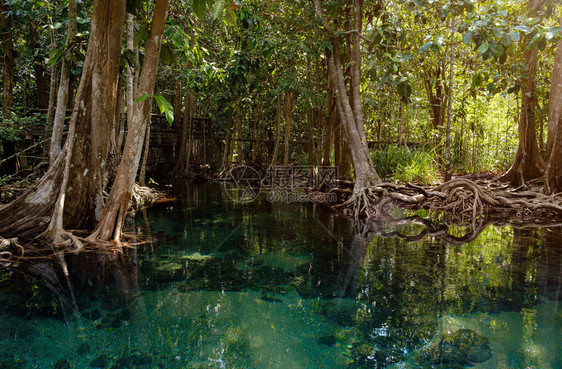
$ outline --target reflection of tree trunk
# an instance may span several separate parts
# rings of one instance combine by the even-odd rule
[[[534,240],[534,234],[532,230],[513,228],[513,239],[511,247],[511,261],[510,270],[511,288],[514,293],[513,302],[518,305],[514,308],[516,309],[522,302],[522,296],[525,292],[526,289],[525,284],[527,270],[529,247],[532,243],[537,243]]]
[[[346,249],[347,253],[347,261],[345,268],[340,273],[339,297],[348,297],[355,298],[357,291],[359,279],[367,249],[371,242],[374,235],[371,233],[363,234],[363,232],[356,232],[348,249]]]
[[[562,238],[562,227],[557,227],[555,228],[544,228],[544,236],[543,247],[539,267],[539,274],[537,280],[539,294],[543,295],[553,301],[562,301],[562,252],[560,245]]]
[[[511,167],[501,179],[510,182],[513,186],[518,186],[528,181],[541,176],[544,172],[545,166],[544,160],[540,154],[537,142],[536,133],[536,119],[535,114],[538,105],[536,95],[536,79],[537,66],[538,48],[536,45],[531,48],[524,47],[524,55],[526,67],[526,77],[523,81],[521,88],[522,100],[518,126],[519,140],[518,149],[513,163]],[[529,0],[529,16],[534,17],[544,7],[544,1],[538,0]],[[523,45],[526,45],[528,40],[524,40]]]

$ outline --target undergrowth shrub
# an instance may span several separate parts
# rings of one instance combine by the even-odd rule
[[[383,180],[388,180],[392,179],[401,182],[412,182],[424,184],[433,184],[438,182],[439,174],[435,151],[422,148],[410,148],[406,146],[390,146],[382,150],[371,151],[371,155],[375,168]]]

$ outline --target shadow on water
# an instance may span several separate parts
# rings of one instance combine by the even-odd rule
[[[0,332],[0,368],[87,368],[91,367],[140,368],[158,367],[175,368],[195,367],[286,368],[356,367],[445,368],[472,366],[484,368],[562,367],[562,313],[558,306],[562,297],[562,227],[522,228],[486,224],[476,230],[435,225],[418,218],[355,226],[344,218],[311,204],[269,203],[264,196],[245,204],[229,201],[220,185],[183,186],[179,203],[162,205],[142,211],[127,220],[131,246],[122,254],[89,251],[64,256],[70,272],[66,277],[56,256],[29,258],[17,267],[0,271],[0,316],[5,326]]]

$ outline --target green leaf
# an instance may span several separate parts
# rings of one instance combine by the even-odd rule
[[[468,44],[472,39],[473,35],[473,33],[469,31],[470,32],[465,33],[463,37],[463,42],[464,44]]]
[[[504,49],[501,45],[496,44],[492,44],[490,48],[496,58],[497,58],[501,57],[504,53],[505,50]]]
[[[134,46],[138,46],[141,41],[146,41],[146,40],[148,36],[148,27],[146,26],[144,26],[137,30],[137,31],[134,36]]]
[[[141,102],[146,100],[148,98],[152,96],[153,95],[148,94],[144,94],[140,96],[134,101],[139,102]]]
[[[214,3],[212,11],[212,16],[215,21],[219,16],[220,16],[224,9],[226,5],[226,1],[224,0],[218,0],[214,2]]]
[[[481,54],[484,54],[489,48],[489,43],[485,42],[479,46],[479,47],[477,51]]]
[[[197,17],[202,18],[204,18],[206,10],[206,1],[204,0],[193,0],[193,10]]]
[[[514,30],[518,30],[524,32],[526,34],[528,34],[530,32],[530,28],[526,26],[522,25],[517,25],[519,26],[514,26],[513,28]]]
[[[227,15],[226,19],[229,24],[236,26],[237,24],[237,18],[236,13],[231,7],[227,7]]]
[[[170,65],[174,63],[175,59],[175,55],[173,51],[167,43],[165,43],[161,45],[160,59],[164,65]]]
[[[430,41],[421,46],[418,52],[419,53],[421,54],[422,53],[427,50],[427,49],[433,45],[433,43],[434,42]]]
[[[153,96],[158,106],[159,110],[161,114],[164,113],[169,124],[172,125],[172,124],[174,120],[174,111],[172,105],[163,96],[157,95]]]
[[[510,38],[515,42],[519,42],[520,40],[520,36],[518,32],[512,30],[509,34]]]

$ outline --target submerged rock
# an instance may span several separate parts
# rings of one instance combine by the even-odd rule
[[[89,353],[90,353],[90,348],[89,344],[84,342],[85,343],[81,343],[76,350],[77,354],[81,355],[85,355]]]
[[[319,295],[318,291],[310,284],[308,283],[302,283],[298,285],[297,284],[296,289],[300,296],[305,299],[312,299],[318,297]]]
[[[422,354],[422,360],[427,361],[433,364],[454,364],[467,365],[484,362],[491,358],[492,354],[491,346],[488,338],[480,335],[469,329],[460,329],[452,333],[445,333],[438,343],[424,350]]]
[[[70,363],[65,359],[60,359],[54,364],[53,369],[70,369],[71,367]]]
[[[268,302],[278,303],[282,303],[283,302],[281,299],[271,296],[271,290],[270,292],[267,288],[263,288],[262,291],[261,296],[261,300]]]
[[[83,314],[84,317],[90,320],[94,321],[100,319],[102,316],[100,309],[96,308],[94,309],[89,311],[85,311]]]
[[[174,271],[182,269],[182,265],[178,263],[172,262],[165,262],[167,263],[163,263],[154,268],[154,270],[159,271]]]
[[[90,362],[89,366],[95,368],[103,368],[107,366],[109,362],[109,361],[108,357],[104,354],[98,355],[95,359]]]
[[[134,353],[130,354],[125,354],[118,359],[118,365],[125,367],[148,366],[152,365],[153,361],[152,357],[146,353]]]
[[[209,255],[203,255],[199,252],[194,252],[189,254],[181,256],[182,261],[183,260],[188,260],[199,261],[203,260],[210,259],[213,257]]]
[[[334,345],[336,342],[336,337],[333,335],[329,335],[327,336],[323,336],[318,339],[318,343],[322,345],[330,346],[330,347]]]
[[[340,298],[335,298],[328,301],[322,304],[320,312],[330,320],[336,323],[341,326],[355,326],[355,317],[358,307],[357,303],[354,299]]]

